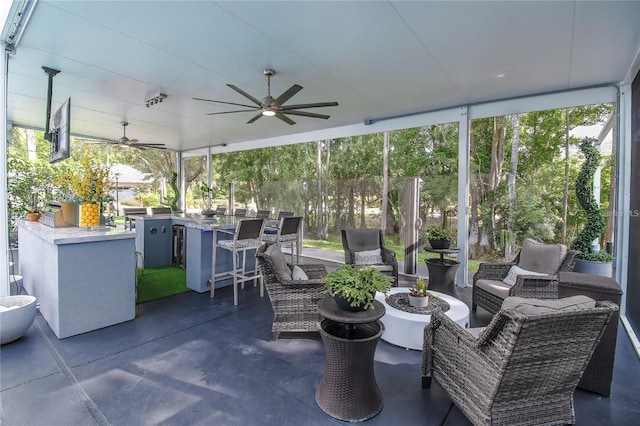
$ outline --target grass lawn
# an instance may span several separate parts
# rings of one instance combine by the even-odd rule
[[[343,249],[341,240],[341,236],[330,235],[328,241],[307,239],[304,239],[304,245],[310,247],[327,250],[339,252],[343,253]],[[386,241],[387,247],[395,251],[396,253],[397,260],[402,261],[404,260],[404,246],[394,244],[388,240]],[[478,260],[469,260],[468,267],[469,272],[475,273],[478,269],[479,265],[482,261]],[[431,257],[435,256],[434,254],[421,251],[418,254],[418,263],[424,263],[427,256]]]

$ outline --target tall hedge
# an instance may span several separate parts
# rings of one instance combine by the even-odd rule
[[[600,154],[595,145],[596,139],[587,137],[581,141],[580,148],[585,156],[585,160],[577,177],[575,190],[577,199],[586,214],[587,223],[574,240],[571,247],[572,249],[579,250],[583,253],[589,253],[592,242],[600,236],[605,229],[606,225],[605,218],[600,210],[593,193],[593,183],[594,175],[600,161]]]

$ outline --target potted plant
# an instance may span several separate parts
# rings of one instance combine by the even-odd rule
[[[388,293],[392,282],[393,278],[387,276],[370,266],[363,265],[341,264],[338,269],[327,274],[324,292],[333,296],[338,306],[345,310],[354,311],[359,311],[366,310],[373,307],[373,302],[376,292]]]
[[[420,277],[414,286],[410,288],[408,297],[410,305],[416,307],[425,307],[428,305],[430,297],[438,297],[433,293],[429,292],[427,288],[427,284],[424,278]]]
[[[611,277],[612,273],[612,256],[607,252],[593,251],[592,243],[602,234],[606,226],[605,218],[599,207],[592,190],[594,175],[600,161],[600,154],[595,145],[595,139],[586,137],[582,140],[580,146],[581,150],[585,156],[585,160],[576,179],[576,196],[580,205],[586,214],[587,223],[571,244],[571,248],[580,252],[576,257],[576,265],[573,271]]]
[[[449,230],[438,226],[430,226],[424,231],[423,236],[423,240],[427,240],[432,249],[448,249],[450,245],[453,240],[453,236]]]
[[[41,214],[41,203],[46,196],[46,186],[47,172],[44,165],[21,158],[17,157],[13,157],[9,159],[7,167],[8,171],[8,179],[9,199],[10,205],[18,211],[26,212],[29,221],[38,221]]]
[[[207,217],[214,216],[215,212],[211,209],[212,205],[212,200],[215,195],[215,190],[204,182],[201,182],[200,189],[202,193],[203,204],[204,208],[201,213],[203,215]]]

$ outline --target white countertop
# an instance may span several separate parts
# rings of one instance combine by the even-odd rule
[[[130,231],[120,228],[108,227],[104,226],[96,228],[74,227],[52,228],[37,222],[28,222],[24,220],[18,220],[18,227],[35,235],[52,244],[59,245],[125,239],[134,239],[136,235],[135,231]]]

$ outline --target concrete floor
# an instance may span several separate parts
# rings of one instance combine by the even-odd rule
[[[326,415],[315,403],[315,392],[324,371],[324,350],[318,334],[283,334],[278,341],[270,341],[272,313],[267,296],[260,298],[257,289],[247,286],[240,294],[239,306],[234,306],[231,288],[220,289],[213,300],[208,295],[190,292],[140,305],[138,317],[132,321],[59,341],[40,315],[24,337],[0,348],[0,425],[140,425],[149,424],[194,425],[319,425],[343,423]],[[380,341],[375,355],[375,374],[384,399],[383,411],[366,423],[373,425],[465,425],[469,422],[435,383],[429,391],[421,391],[421,352],[402,349]],[[609,399],[580,389],[575,392],[575,409],[578,425],[636,425],[640,416],[640,362],[623,330],[619,327],[612,395]],[[480,312],[471,316],[472,325],[485,325],[491,317],[487,312]],[[470,289],[460,288],[457,296],[469,303]],[[304,258],[305,263],[317,263],[314,259]],[[401,284],[408,285],[410,280],[403,279]],[[324,261],[332,268],[336,263]]]

